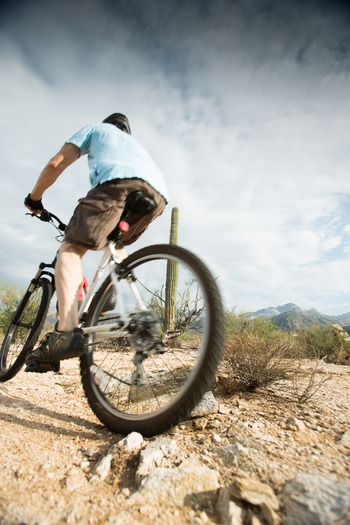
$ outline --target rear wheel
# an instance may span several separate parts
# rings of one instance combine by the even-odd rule
[[[88,313],[86,331],[96,330],[88,335],[87,352],[81,358],[82,382],[87,399],[96,416],[111,430],[126,434],[135,430],[147,437],[163,432],[187,417],[206,392],[211,388],[222,353],[224,338],[224,317],[220,295],[215,281],[208,269],[195,255],[180,247],[169,245],[156,245],[139,250],[123,261],[114,309],[108,309],[115,287],[109,277],[100,288]],[[127,311],[130,320],[128,326],[116,329],[121,322],[121,302]],[[145,309],[130,291],[130,282],[136,287]]]
[[[31,284],[19,305],[2,343],[0,354],[0,381],[4,382],[14,377],[19,371],[23,365],[28,354],[33,348],[39,336],[45,320],[52,295],[52,284],[46,279],[40,279],[36,282]]]

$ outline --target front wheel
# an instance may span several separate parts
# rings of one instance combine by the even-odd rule
[[[19,371],[23,365],[27,355],[33,348],[39,336],[46,317],[52,294],[52,284],[46,279],[41,279],[32,283],[26,292],[17,309],[7,331],[1,346],[0,355],[0,381],[4,382],[14,377]]]
[[[155,245],[140,250],[129,256],[122,264],[114,309],[109,305],[115,288],[110,278],[105,281],[96,295],[89,311],[86,324],[87,337],[87,352],[81,358],[81,370],[83,387],[90,406],[96,415],[107,427],[116,432],[126,434],[135,430],[146,436],[158,434],[186,419],[205,393],[211,388],[222,353],[224,340],[224,317],[221,299],[216,282],[207,268],[194,254],[180,247],[172,245]],[[129,325],[122,327],[121,304],[128,313]]]

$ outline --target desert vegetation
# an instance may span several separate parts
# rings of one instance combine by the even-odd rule
[[[319,375],[321,361],[337,364],[350,364],[350,338],[340,325],[328,325],[324,327],[317,325],[292,333],[284,332],[274,325],[271,320],[259,317],[252,320],[244,314],[237,314],[233,311],[227,311],[226,316],[226,326],[227,330],[225,344],[224,355],[218,376],[218,390],[227,395],[243,392],[255,391],[259,389],[266,389],[275,383],[290,383],[290,390],[298,402],[303,402],[310,398],[322,385],[327,378]]]
[[[289,382],[293,387],[295,395],[299,401],[304,401],[316,392],[325,378],[317,378],[321,362],[325,362],[341,365],[350,365],[350,336],[337,324],[322,326],[316,324],[311,327],[302,329],[292,333],[286,332],[274,325],[270,319],[259,317],[253,319],[243,313],[237,313],[233,310],[228,310],[226,314],[226,333],[224,353],[218,376],[217,390],[228,396],[238,392],[246,392],[269,388],[273,383]],[[0,284],[0,340],[2,340],[12,316],[18,305],[24,292],[4,282]],[[309,363],[305,371],[304,362]],[[299,387],[301,377],[303,386]]]

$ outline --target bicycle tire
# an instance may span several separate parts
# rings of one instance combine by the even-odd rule
[[[130,276],[137,281],[142,293],[150,295],[151,301],[146,303],[153,316],[158,315],[156,326],[164,342],[164,334],[169,334],[161,324],[164,320],[164,301],[159,288],[149,281],[150,276],[154,279],[161,276],[161,284],[165,276],[164,269],[168,262],[176,263],[177,273],[177,303],[176,315],[181,317],[183,310],[188,309],[181,326],[184,331],[175,337],[172,346],[161,346],[161,352],[146,358],[142,363],[142,376],[141,385],[135,385],[135,370],[128,364],[136,354],[132,335],[121,341],[114,339],[112,334],[104,343],[99,343],[96,335],[88,334],[86,352],[80,359],[81,377],[86,398],[93,412],[106,427],[117,433],[126,434],[136,431],[147,437],[164,432],[187,418],[206,392],[211,389],[223,351],[225,326],[221,297],[215,280],[208,269],[199,258],[184,248],[173,245],[154,245],[139,250],[123,261],[122,265],[124,269],[118,277],[117,304],[122,285]],[[109,320],[104,318],[104,306],[114,286],[109,276],[97,293],[87,315],[86,327],[104,324],[107,331]],[[152,271],[160,266],[163,271]],[[115,322],[112,312],[109,319]],[[194,280],[185,282],[188,277]],[[185,279],[184,288],[181,281]]]
[[[53,291],[51,283],[46,279],[39,279],[31,284],[22,299],[8,328],[1,346],[0,355],[0,381],[3,382],[10,380],[17,374],[24,364],[28,354],[33,348],[39,336],[45,321]]]

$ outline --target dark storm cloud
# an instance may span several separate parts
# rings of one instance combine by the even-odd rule
[[[206,1],[168,0],[164,2],[153,0],[92,0],[72,2],[67,0],[52,2],[43,1],[29,2],[15,0],[1,7],[0,28],[9,38],[15,38],[20,52],[41,78],[48,83],[59,81],[62,68],[69,70],[91,64],[100,69],[101,74],[108,74],[108,67],[101,57],[108,56],[111,64],[128,67],[122,56],[126,46],[130,53],[135,53],[166,75],[182,79],[182,88],[186,89],[186,75],[192,66],[205,68],[206,61],[219,60],[223,56],[233,59],[239,54],[241,60],[253,61],[259,67],[266,61],[292,60],[301,67],[319,68],[323,70],[348,71],[350,59],[349,8],[347,2],[318,0],[281,1],[273,0],[226,0]]]

